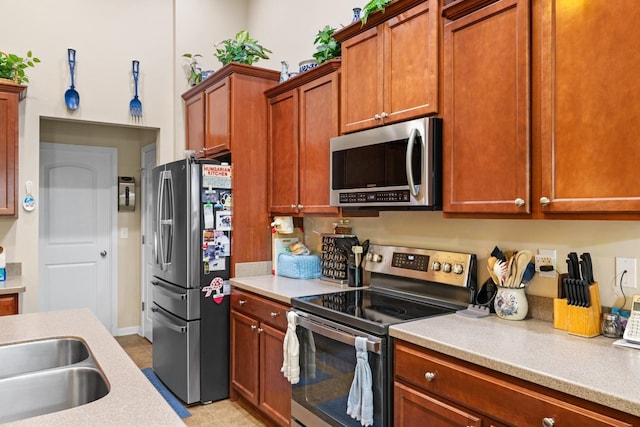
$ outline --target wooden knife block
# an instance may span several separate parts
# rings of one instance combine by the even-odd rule
[[[590,307],[583,307],[568,305],[567,299],[554,298],[554,328],[559,329],[566,330],[571,334],[586,337],[593,337],[601,334],[601,322],[602,310],[600,301],[599,286],[597,282],[595,282],[589,286],[591,305]],[[563,280],[560,276],[559,280]]]

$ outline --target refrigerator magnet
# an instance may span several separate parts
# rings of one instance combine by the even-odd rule
[[[216,211],[216,230],[227,231],[231,230],[232,226],[232,215],[231,211]]]
[[[224,297],[223,290],[224,280],[220,277],[215,277],[208,286],[202,288],[202,292],[206,292],[204,298],[212,297],[214,301],[218,304],[222,302]]]

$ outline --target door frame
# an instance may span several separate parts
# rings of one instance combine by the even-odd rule
[[[119,284],[117,275],[118,271],[118,212],[117,208],[118,190],[117,184],[118,152],[117,148],[111,147],[81,145],[44,142],[40,141],[39,151],[44,147],[51,147],[55,150],[65,150],[103,152],[109,155],[110,163],[107,167],[111,184],[109,202],[111,227],[109,243],[110,247],[107,252],[112,255],[108,257],[109,263],[108,268],[111,280],[109,282],[111,296],[112,300],[111,309],[111,323],[109,331],[113,336],[117,336],[118,326],[118,288]],[[41,310],[43,304],[40,293],[38,304]],[[40,247],[41,230],[39,232],[38,244]],[[39,261],[39,271],[43,271],[40,259]],[[38,209],[39,215],[42,215],[42,210]],[[41,218],[38,219],[40,225]]]
[[[141,257],[141,272],[140,276],[141,280],[140,286],[141,292],[141,302],[144,303],[144,311],[141,306],[140,329],[138,334],[152,341],[152,322],[147,322],[145,314],[151,309],[152,301],[147,301],[148,289],[151,278],[146,273],[147,254],[145,248],[146,242],[153,237],[146,235],[147,226],[151,219],[146,214],[146,209],[145,205],[148,192],[153,190],[147,186],[147,177],[151,177],[151,171],[144,163],[146,155],[153,151],[156,155],[156,161],[154,161],[154,168],[157,164],[157,143],[152,143],[141,148],[141,187],[140,196],[141,222],[140,226],[142,238],[140,243]]]

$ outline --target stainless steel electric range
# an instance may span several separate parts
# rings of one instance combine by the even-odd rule
[[[292,298],[292,306],[297,315],[297,334],[300,345],[300,382],[292,387],[292,425],[313,426],[361,426],[360,422],[346,414],[347,400],[356,363],[354,344],[357,336],[367,337],[368,362],[372,370],[374,414],[374,426],[391,426],[393,422],[392,408],[393,346],[388,331],[390,325],[432,316],[447,314],[466,307],[474,301],[477,287],[476,258],[474,254],[392,246],[371,245],[365,259],[364,270],[370,273],[370,286],[366,288],[351,288],[328,294]]]

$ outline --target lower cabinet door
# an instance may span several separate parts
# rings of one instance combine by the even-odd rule
[[[5,315],[9,315],[18,314],[18,294],[9,294],[5,295],[0,295],[0,316]]]
[[[231,315],[231,370],[230,374],[232,387],[245,398],[254,405],[258,405],[259,391],[259,345],[258,322],[254,319],[232,310]]]
[[[291,415],[291,385],[281,372],[281,368],[283,363],[283,344],[285,333],[268,325],[262,323],[260,334],[260,364],[261,368],[260,389],[261,400],[260,405],[260,409],[267,414],[280,425],[285,426],[290,425]]]
[[[394,427],[420,427],[424,426],[435,427],[454,427],[465,426],[482,427],[483,425],[481,417],[467,411],[460,409],[440,400],[423,393],[421,393],[400,383],[394,382]]]

